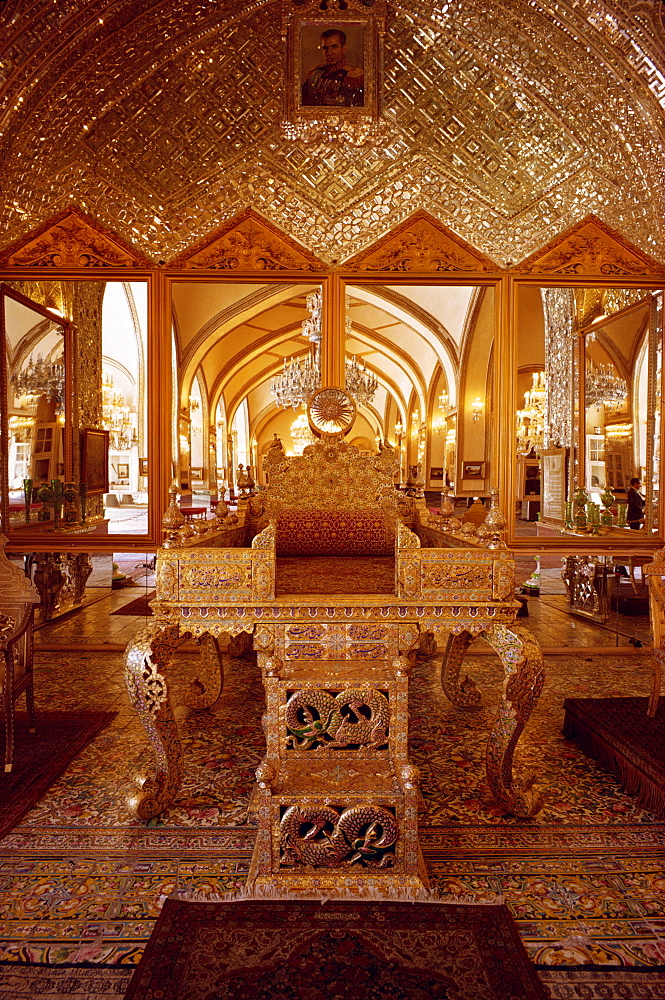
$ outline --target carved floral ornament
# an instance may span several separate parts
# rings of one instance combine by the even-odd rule
[[[67,210],[0,252],[0,267],[82,270],[104,268],[143,269],[156,266],[128,244],[76,208]],[[247,209],[205,240],[169,262],[168,269],[239,272],[292,271],[320,272],[328,270],[324,263],[252,209]],[[347,261],[343,270],[364,272],[499,274],[507,272],[427,213],[419,210],[371,247]],[[578,277],[602,278],[665,275],[665,264],[644,253],[592,214],[527,259],[509,268],[514,275],[560,274]]]

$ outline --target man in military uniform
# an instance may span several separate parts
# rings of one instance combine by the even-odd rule
[[[325,58],[325,63],[319,65],[310,70],[302,87],[302,106],[351,107],[364,107],[364,77],[362,69],[349,66],[346,59],[346,33],[338,29],[328,29],[322,33],[320,46]]]

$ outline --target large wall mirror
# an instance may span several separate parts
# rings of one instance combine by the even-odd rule
[[[660,479],[662,384],[662,290],[639,287],[541,286],[534,284],[517,285],[516,505],[513,530],[517,543],[530,538],[541,546],[566,544],[651,545],[662,539]]]
[[[377,383],[372,399],[361,399],[361,415],[366,419],[368,444],[384,439],[394,445],[401,455],[401,482],[412,486],[414,477],[425,491],[439,491],[446,486],[459,498],[487,495],[496,481],[487,413],[491,410],[494,391],[494,344],[496,325],[496,290],[492,284],[392,283],[348,281],[345,298],[346,358],[346,381],[352,386],[363,369],[368,370]]]
[[[3,483],[2,529],[13,546],[67,548],[80,537],[93,547],[108,536],[146,536],[149,530],[148,509],[147,312],[148,298],[146,281],[111,281],[23,280],[1,286]]]
[[[262,457],[277,435],[287,453],[298,454],[312,440],[302,402],[315,385],[321,365],[323,284],[311,277],[299,283],[281,280],[261,282],[254,281],[174,280],[171,285],[173,374],[172,477],[185,497],[191,494],[195,505],[225,494],[234,496],[249,484],[265,486]]]
[[[208,496],[237,493],[248,477],[260,487],[264,485],[262,458],[277,434],[287,452],[296,454],[313,441],[306,417],[304,401],[321,380],[326,322],[323,296],[332,294],[323,281],[220,281],[174,278],[171,285],[173,372],[173,477],[183,494],[200,503]],[[341,330],[330,340],[343,355],[344,384],[357,403],[357,417],[348,441],[364,453],[375,453],[385,440],[397,448],[401,456],[400,485],[419,483],[420,488],[438,494],[446,484],[461,498],[488,494],[492,475],[491,443],[486,414],[492,403],[496,296],[493,284],[385,284],[370,281],[341,283],[337,315]]]

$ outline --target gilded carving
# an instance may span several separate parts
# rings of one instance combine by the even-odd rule
[[[397,227],[367,250],[360,253],[346,262],[345,266],[363,271],[472,272],[497,271],[497,265],[427,213],[421,210]]]
[[[86,216],[78,210],[71,209],[51,220],[47,225],[28,235],[5,250],[0,258],[0,265],[15,267],[72,268],[98,268],[147,266],[150,262],[118,237],[105,230],[94,220]]]
[[[169,266],[195,270],[205,269],[231,271],[298,270],[314,271],[321,270],[325,266],[294,240],[251,209],[247,209],[228,224],[194,248],[172,260]]]
[[[309,806],[293,806],[286,811],[280,825],[281,866],[304,865],[315,867],[335,867],[344,862],[375,868],[389,868],[395,861],[393,848],[398,837],[399,829],[395,817],[387,810],[375,805],[352,806],[340,812],[330,806],[322,804]],[[332,834],[321,835],[326,823],[333,827]]]
[[[665,266],[640,250],[594,216],[590,216],[513,268],[516,273],[555,273],[563,275],[612,276],[628,276],[650,274],[665,274]]]

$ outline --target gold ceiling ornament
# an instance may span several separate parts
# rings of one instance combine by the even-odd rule
[[[197,270],[205,269],[229,271],[297,270],[320,271],[326,266],[314,255],[254,210],[248,208],[237,215],[211,235],[169,262],[169,267]]]
[[[372,246],[345,262],[345,266],[367,271],[444,271],[485,272],[498,270],[496,263],[475,249],[424,210],[419,210]]]
[[[141,267],[150,266],[151,262],[127,243],[76,208],[70,208],[44,223],[39,228],[8,247],[0,255],[0,265],[15,267],[72,268]]]
[[[648,274],[665,275],[665,265],[634,246],[622,236],[593,215],[589,215],[555,240],[550,241],[545,247],[512,269],[517,273],[528,273],[541,272],[565,275],[587,275],[591,277],[605,277],[628,276]]]
[[[604,0],[602,16],[594,0],[561,0],[546,7],[532,2],[495,6],[490,15],[481,0],[441,4],[404,0],[385,23],[382,113],[395,139],[389,148],[364,147],[362,155],[339,142],[328,148],[286,140],[282,129],[284,92],[282,67],[265,38],[280,38],[282,7],[274,2],[208,4],[156,2],[140,10],[134,0],[117,0],[112,11],[117,30],[104,30],[104,59],[99,60],[99,3],[76,6],[76,18],[58,17],[50,0],[18,5],[0,45],[0,75],[6,70],[0,157],[3,167],[0,227],[9,243],[57,212],[70,194],[83,209],[156,259],[168,260],[214,231],[221,221],[251,205],[324,261],[348,259],[422,207],[502,265],[521,260],[591,210],[653,255],[665,258],[665,235],[658,197],[665,125],[662,113],[663,35],[654,0]]]
[[[356,415],[356,404],[350,395],[343,390],[335,387],[325,387],[316,391],[310,398],[307,405],[307,410],[310,427],[317,437],[340,437],[346,435],[353,425]]]

